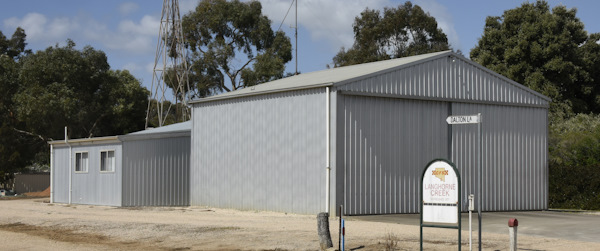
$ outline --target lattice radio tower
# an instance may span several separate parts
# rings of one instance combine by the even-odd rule
[[[178,0],[164,0],[163,3],[159,33],[152,79],[151,94],[148,105],[145,128],[149,128],[149,122],[155,113],[158,121],[158,126],[164,126],[169,114],[173,114],[175,122],[180,122],[189,120],[191,116],[187,101],[187,94],[190,90],[189,79],[189,71],[184,43]],[[167,99],[169,90],[173,93],[172,99]],[[171,102],[165,105],[165,101]]]

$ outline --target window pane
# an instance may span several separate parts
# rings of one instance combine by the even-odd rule
[[[75,167],[75,171],[81,171],[81,153],[76,153]]]
[[[82,170],[80,171],[87,172],[88,170],[88,154],[89,153],[86,152],[82,153]]]
[[[87,172],[88,170],[88,153],[86,152],[78,152],[80,153],[76,153],[75,164],[75,171],[78,172]]]
[[[106,165],[107,159],[106,161],[107,153],[108,152],[101,152],[101,166],[100,171],[107,171]]]
[[[101,171],[110,172],[114,171],[115,160],[114,155],[114,151],[102,151],[101,154]]]
[[[109,168],[108,166],[108,171],[114,171],[115,165],[115,156],[114,151],[109,151],[108,154],[108,162]]]

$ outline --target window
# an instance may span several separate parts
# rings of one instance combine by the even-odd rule
[[[107,151],[101,151],[101,160],[100,171],[103,172],[114,172],[115,170],[115,153],[112,149]]]
[[[75,172],[88,172],[88,153],[86,152],[78,152],[76,153],[75,166]]]

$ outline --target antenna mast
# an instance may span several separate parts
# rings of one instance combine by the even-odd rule
[[[190,111],[187,102],[187,94],[190,90],[189,79],[189,71],[186,52],[184,45],[182,26],[180,17],[178,0],[164,0],[162,10],[152,81],[151,94],[148,104],[145,127],[148,128],[151,122],[155,123],[155,126],[162,126],[169,122],[170,123],[186,121],[190,119]],[[172,90],[173,95],[172,99],[167,99],[169,89]],[[167,121],[170,116],[171,120]]]

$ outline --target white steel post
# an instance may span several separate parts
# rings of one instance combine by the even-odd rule
[[[518,220],[513,218],[511,218],[508,223],[509,229],[509,236],[510,240],[509,241],[510,251],[516,251],[517,249],[517,234]]]
[[[479,167],[478,187],[479,191],[478,192],[478,228],[478,236],[479,250],[481,251],[482,249],[482,214],[481,209],[482,211],[482,197],[483,199],[482,192],[482,179],[483,175],[482,156],[482,134],[481,125],[483,121],[482,122],[482,117],[481,113],[478,113],[479,120],[478,127],[478,136],[479,140],[478,155],[478,169]]]
[[[469,206],[468,204],[469,216],[469,250],[471,251],[472,249],[472,212],[474,209],[474,196],[475,195],[471,194],[468,196],[468,200]]]
[[[330,201],[330,170],[331,172],[330,163],[330,87],[326,87],[326,185],[325,189],[326,191],[325,212],[329,213]]]

